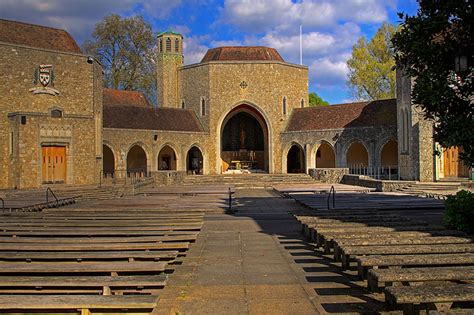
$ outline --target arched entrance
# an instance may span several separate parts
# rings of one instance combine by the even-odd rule
[[[127,153],[127,175],[130,177],[145,177],[147,174],[147,159],[146,154],[142,147],[138,145],[134,145]]]
[[[325,142],[323,142],[319,147],[316,152],[316,168],[335,168],[335,154],[334,150],[331,145]]]
[[[381,166],[384,167],[398,167],[398,145],[397,141],[393,140],[389,140],[383,147],[380,154]]]
[[[255,172],[268,172],[269,167],[268,158],[268,129],[264,117],[254,108],[248,105],[240,105],[228,113],[222,124],[221,131],[220,156],[222,163],[222,172],[240,172],[244,171]]]
[[[380,153],[380,164],[381,168],[380,172],[383,178],[387,179],[398,178],[398,145],[397,141],[393,140],[389,140],[383,147]]]
[[[104,178],[114,178],[115,176],[115,158],[113,153],[110,147],[106,145],[103,145],[103,174]]]
[[[170,146],[166,145],[160,150],[158,157],[158,170],[175,170],[177,169],[176,156],[175,152]]]
[[[357,141],[356,141],[352,143],[347,151],[346,157],[347,165],[350,168],[361,167],[368,167],[368,153],[365,147],[361,142]]]
[[[200,149],[195,146],[194,146],[188,151],[186,159],[187,171],[188,174],[196,175],[197,174],[202,175],[203,173],[203,157],[201,152]]]
[[[294,143],[288,152],[287,159],[287,173],[305,173],[306,168],[305,165],[305,157],[303,149],[298,145]]]

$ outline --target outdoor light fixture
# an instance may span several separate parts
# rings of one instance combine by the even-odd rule
[[[92,64],[94,60],[94,58],[90,56],[87,58],[87,63]]]

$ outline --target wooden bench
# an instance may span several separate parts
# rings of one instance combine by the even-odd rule
[[[381,245],[369,246],[344,246],[340,247],[342,258],[342,268],[345,270],[349,268],[351,256],[364,255],[387,255],[410,254],[430,254],[469,253],[474,253],[474,244],[470,243],[468,244],[443,244],[439,245],[435,244],[433,245],[401,245],[385,246]]]
[[[35,262],[27,263],[23,262],[7,263],[4,262],[0,263],[0,274],[13,274],[30,273],[35,274],[48,273],[104,273],[133,272],[164,272],[168,264],[165,262],[122,262],[114,261],[112,262]]]
[[[180,252],[174,250],[168,251],[128,251],[122,250],[120,251],[58,251],[60,252],[42,251],[39,252],[31,251],[20,252],[16,251],[0,251],[0,260],[13,261],[38,261],[45,260],[52,261],[59,260],[68,261],[66,260],[74,261],[93,260],[91,261],[105,260],[118,259],[133,260],[137,259],[158,260],[164,260],[168,261],[176,259]]]
[[[181,242],[185,241],[194,242],[199,234],[197,232],[192,234],[164,236],[154,236],[132,237],[81,237],[62,237],[64,238],[55,237],[0,237],[0,244],[11,243],[21,243],[62,244],[72,243],[76,244],[93,243],[132,243],[155,242]]]
[[[37,294],[41,294],[53,292],[72,293],[77,293],[78,290],[90,289],[94,289],[98,288],[102,295],[110,295],[116,293],[121,293],[119,288],[126,288],[131,292],[141,292],[144,288],[157,290],[157,288],[162,288],[166,284],[168,275],[144,275],[122,276],[86,276],[82,275],[80,276],[0,276],[0,291],[2,294],[9,293],[17,293],[27,291]],[[131,290],[132,287],[136,289]]]
[[[427,284],[419,286],[409,287],[389,287],[385,289],[385,298],[388,303],[402,305],[405,314],[420,314],[420,306],[426,306],[429,304],[433,304],[439,312],[449,312],[453,302],[470,302],[474,301],[474,284],[453,284],[433,285]]]
[[[439,281],[461,281],[474,280],[474,266],[457,266],[451,267],[436,267],[416,268],[374,269],[368,271],[367,280],[368,289],[373,292],[378,292],[381,287],[390,286],[394,283],[407,283],[416,282]]]
[[[356,256],[355,259],[358,265],[358,274],[361,279],[365,278],[369,269],[377,269],[381,267],[406,266],[404,267],[417,266],[427,266],[434,265],[438,266],[445,265],[467,265],[471,264],[474,265],[474,253],[463,253],[459,254],[434,254],[412,255],[380,255]]]
[[[334,259],[339,262],[341,258],[341,248],[345,246],[364,246],[387,245],[419,245],[442,244],[465,244],[473,242],[470,238],[450,237],[419,237],[393,236],[388,234],[381,237],[380,235],[367,238],[336,239],[333,240],[334,254]]]
[[[53,244],[31,243],[0,243],[0,251],[78,251],[102,251],[125,250],[183,250],[189,248],[189,242],[167,242],[161,243],[151,242],[145,243],[104,243],[76,244],[72,243],[68,244]]]
[[[0,295],[0,310],[80,310],[82,315],[89,315],[91,310],[148,310],[148,312],[156,306],[159,299],[157,295],[113,295],[109,296],[99,295]]]

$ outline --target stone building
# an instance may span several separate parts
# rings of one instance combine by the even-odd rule
[[[1,169],[0,188],[26,188],[54,184],[80,185],[98,183],[102,177],[118,179],[161,175],[172,176],[179,174],[212,174],[254,172],[278,173],[307,172],[311,168],[348,168],[357,173],[389,172],[403,179],[431,181],[443,174],[442,162],[433,155],[435,145],[432,139],[431,123],[424,120],[410,99],[411,80],[397,75],[397,99],[393,99],[318,107],[308,107],[308,67],[285,62],[275,49],[264,47],[222,47],[210,49],[198,64],[184,65],[182,35],[172,32],[159,33],[157,40],[157,106],[151,104],[138,92],[102,89],[101,67],[94,59],[84,55],[69,34],[62,30],[9,21],[0,20],[0,67],[8,80],[1,86],[0,149]]]
[[[102,70],[100,65],[93,59],[83,54],[73,38],[66,32],[62,30],[12,21],[0,20],[0,68],[4,78],[0,88],[0,107],[1,111],[0,124],[0,188],[27,188],[38,187],[44,184],[61,184],[82,185],[98,183],[102,167]]]

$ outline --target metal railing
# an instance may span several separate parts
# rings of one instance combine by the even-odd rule
[[[362,175],[376,179],[387,180],[400,180],[400,174],[398,166],[385,166],[371,167],[365,166],[361,164],[349,165],[349,173],[355,175]]]
[[[49,203],[49,194],[51,194],[54,198],[56,202],[56,206],[59,206],[59,200],[55,194],[49,186],[46,190],[46,203]]]
[[[334,185],[333,187],[332,185],[328,195],[327,202],[327,208],[329,211],[330,207],[330,198],[332,194],[332,209],[335,209],[335,197],[336,193]]]

